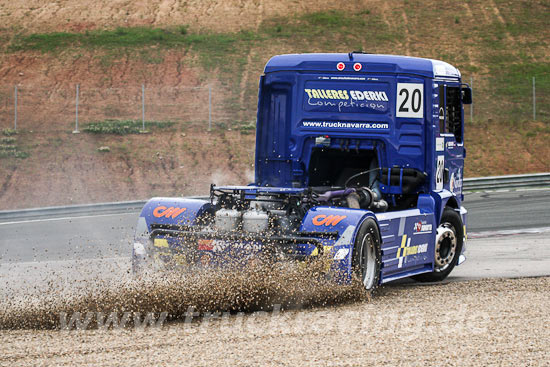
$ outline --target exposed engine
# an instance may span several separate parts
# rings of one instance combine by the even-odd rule
[[[265,193],[259,192],[250,193],[250,189],[246,187],[228,188],[211,186],[211,196],[213,210],[213,225],[214,229],[221,232],[240,231],[251,233],[262,233],[269,232],[273,234],[283,234],[293,232],[297,230],[305,214],[313,206],[324,206],[343,207],[376,211],[385,211],[388,207],[388,203],[372,190],[366,187],[329,190],[322,188],[313,188],[294,190],[290,189],[286,192],[269,192]]]

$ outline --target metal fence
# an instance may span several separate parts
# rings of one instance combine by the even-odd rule
[[[465,121],[471,122],[488,121],[506,121],[510,122],[527,121],[539,121],[550,122],[550,75],[543,74],[539,75],[526,75],[512,81],[491,77],[463,76],[463,81],[473,87],[473,104],[465,107]]]
[[[140,85],[121,88],[92,88],[78,84],[71,87],[46,89],[21,85],[0,87],[0,129],[9,128],[42,131],[66,131],[70,129],[77,131],[82,128],[82,124],[110,119],[142,121],[165,121],[195,123],[203,124],[207,128],[211,128],[214,122],[226,122],[230,120],[230,116],[224,112],[222,96],[216,95],[211,86],[185,87],[169,87]]]
[[[245,106],[236,106],[235,102],[226,90],[216,89],[210,86],[171,87],[147,85],[138,85],[116,88],[99,88],[80,85],[46,88],[24,85],[0,86],[0,129],[10,128],[43,131],[66,131],[70,129],[78,131],[84,123],[110,119],[148,121],[164,121],[198,123],[210,129],[214,123],[230,124],[238,120],[252,121],[256,118],[254,108],[245,109]],[[550,77],[546,75],[526,76],[513,84],[499,83],[490,78],[463,76],[463,81],[472,85],[474,92],[474,104],[465,107],[465,122],[492,121],[521,121],[534,120],[550,122]],[[247,107],[255,104],[247,103]]]

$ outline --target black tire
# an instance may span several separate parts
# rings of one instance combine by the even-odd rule
[[[376,221],[372,218],[367,218],[361,225],[356,237],[354,245],[352,261],[352,267],[354,274],[363,284],[366,290],[370,293],[379,285],[381,260],[381,256],[380,235]]]
[[[436,236],[436,246],[434,256],[435,263],[433,272],[417,275],[412,277],[414,280],[422,282],[436,282],[444,280],[451,272],[458,262],[463,246],[463,224],[459,213],[453,209],[446,207],[443,212]],[[457,243],[453,243],[453,235],[454,233],[454,239]],[[452,234],[448,231],[452,231]]]

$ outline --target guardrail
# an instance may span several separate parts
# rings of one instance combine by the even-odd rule
[[[147,201],[128,201],[124,202],[118,202],[78,205],[49,207],[0,211],[0,222],[12,221],[14,220],[23,219],[30,220],[45,217],[57,217],[92,214],[96,215],[101,214],[107,214],[127,212],[139,212],[146,202]]]
[[[475,191],[486,190],[505,189],[530,188],[546,187],[550,186],[550,173],[540,173],[536,174],[513,175],[501,176],[495,176],[464,179],[463,189],[466,191]]]
[[[92,214],[95,215],[139,212],[147,201],[145,200],[139,200],[137,201],[115,202],[65,206],[49,207],[25,209],[0,211],[0,222],[14,221],[20,219],[31,220],[46,217],[57,217]],[[193,196],[187,198],[207,198],[203,196]]]
[[[137,201],[131,201],[93,204],[52,207],[14,210],[0,211],[0,222],[6,222],[21,219],[31,220],[46,217],[61,217],[70,215],[103,214],[130,213],[139,212],[146,202],[144,199]],[[537,174],[514,175],[502,176],[496,176],[464,179],[463,187],[464,191],[478,191],[500,189],[534,188],[543,187],[550,187],[550,173],[539,173]],[[200,196],[195,196],[191,198],[205,198]]]

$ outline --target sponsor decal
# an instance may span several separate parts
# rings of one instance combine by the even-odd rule
[[[153,244],[156,247],[168,248],[169,246],[168,241],[165,239],[163,239],[155,238]]]
[[[252,251],[256,252],[262,250],[262,245],[255,243],[234,242],[230,242],[222,240],[212,240],[212,252],[222,252],[228,250],[243,250],[248,252]]]
[[[160,206],[159,206],[153,210],[153,216],[159,218],[163,217],[170,218],[174,219],[183,213],[186,209],[186,208]]]
[[[387,94],[383,91],[361,90],[354,90],[340,89],[336,90],[332,89],[309,89],[304,89],[310,99],[340,100],[349,100],[351,95],[351,99],[357,101],[378,101],[385,102],[389,101]]]
[[[212,245],[212,251],[217,252],[222,252],[229,247],[230,243],[222,240],[213,240]]]
[[[334,260],[343,260],[349,253],[349,249],[347,248],[342,248],[338,250],[334,256]]]
[[[456,147],[456,143],[453,141],[448,141],[446,145],[447,149],[454,149]]]
[[[450,179],[450,191],[454,193],[461,193],[462,191],[463,180],[462,177],[461,169],[460,168],[456,174],[453,172]]]
[[[403,256],[415,255],[418,254],[427,252],[428,244],[429,243],[425,243],[419,245],[411,246],[403,248],[402,255]]]
[[[320,79],[329,80],[327,79],[334,80],[360,80],[362,81],[367,80],[367,78],[363,77],[359,77],[343,76],[338,76],[324,77],[323,78],[322,76],[318,78]],[[369,81],[370,80],[377,80],[379,79],[373,78],[368,78]]]
[[[345,112],[354,113],[385,112],[389,110],[389,98],[386,90],[387,86],[379,83],[371,85],[362,88],[352,84],[346,85],[339,85],[339,88],[332,89],[326,88],[320,83],[308,83],[306,88],[304,88],[304,109],[308,111],[327,112]]]
[[[365,130],[385,130],[389,129],[389,123],[369,122],[356,122],[334,121],[302,121],[301,127],[306,128],[334,129],[342,129]]]
[[[335,226],[344,219],[348,216],[328,215],[321,214],[316,216],[312,219],[312,223],[316,226]]]
[[[401,268],[406,260],[405,258],[408,256],[415,255],[427,252],[428,248],[428,243],[425,243],[411,246],[411,238],[407,238],[407,235],[403,235],[401,245],[397,252],[396,258],[398,259],[398,268]]]
[[[323,246],[323,253],[326,257],[329,254],[332,254],[332,250],[334,246]],[[318,256],[319,254],[319,248],[317,247],[315,247],[309,256]],[[333,255],[329,255],[331,256]]]
[[[197,242],[199,251],[212,251],[214,247],[213,240],[203,239],[199,239]]]
[[[436,140],[436,151],[444,151],[444,138],[442,137],[437,137]]]
[[[432,224],[428,224],[427,222],[423,222],[419,221],[419,222],[414,223],[413,233],[416,234],[421,234],[428,233],[432,232]]]

